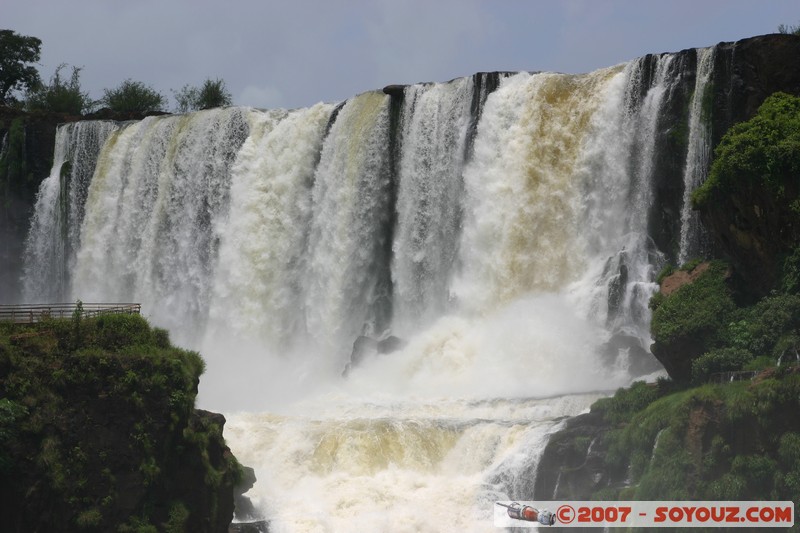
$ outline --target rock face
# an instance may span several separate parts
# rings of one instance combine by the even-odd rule
[[[406,341],[395,336],[391,335],[381,340],[377,340],[363,335],[356,338],[353,347],[350,360],[347,364],[343,372],[343,376],[347,376],[351,372],[353,368],[361,364],[364,359],[370,356],[388,354],[401,349],[406,346]]]
[[[654,342],[650,349],[674,381],[690,382],[692,374],[692,362],[701,355],[717,347],[727,334],[726,328],[735,308],[730,272],[725,263],[716,261],[699,264],[689,271],[679,271],[662,280],[662,292],[652,299],[651,305],[654,309],[651,325]]]
[[[57,124],[75,120],[79,118],[56,114],[29,114],[0,105],[0,303],[12,303],[18,301],[24,241],[33,209],[37,190],[41,181],[48,176],[52,165],[56,128]]]
[[[612,481],[608,473],[603,459],[608,449],[604,436],[609,426],[598,413],[586,413],[568,420],[565,428],[552,436],[542,456],[537,471],[533,497],[536,500],[589,500],[594,493],[608,486]]]
[[[58,124],[87,119],[122,120],[137,120],[145,117],[139,114],[118,114],[106,109],[85,117],[43,112],[28,113],[0,105],[0,303],[16,303],[21,297],[19,280],[22,274],[22,261],[25,239],[32,214],[39,185],[50,173],[53,159],[56,129]]]
[[[743,181],[736,193],[717,198],[700,212],[702,221],[712,234],[718,247],[732,261],[737,271],[744,279],[753,299],[765,295],[775,281],[784,250],[800,241],[800,216],[791,207],[800,197],[800,182],[796,177],[785,182],[785,195],[779,201],[765,189]],[[800,55],[800,35],[768,35],[719,46],[715,66],[715,94],[712,111],[712,142],[715,147],[731,125],[750,119],[770,94],[780,91],[796,96],[800,95],[800,70],[797,66],[797,59]]]

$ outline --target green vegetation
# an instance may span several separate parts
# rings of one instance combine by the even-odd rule
[[[28,171],[25,155],[25,128],[23,119],[18,117],[12,120],[8,129],[6,150],[0,152],[0,212],[8,206],[9,199],[12,194],[12,187],[21,189],[27,192],[33,197],[37,184]]]
[[[777,244],[778,272],[760,301],[746,297],[746,286],[731,264],[712,260],[704,271],[669,295],[657,294],[651,301],[653,350],[664,362],[674,380],[662,380],[655,384],[638,383],[592,405],[592,412],[601,416],[605,430],[597,447],[607,449],[602,459],[606,480],[590,487],[593,499],[762,500],[800,500],[800,422],[794,414],[800,407],[800,272],[800,247],[789,238]],[[800,98],[779,93],[767,98],[754,118],[731,128],[719,144],[709,178],[692,196],[696,207],[718,206],[723,198],[759,198],[769,215],[790,225],[800,219],[800,205],[796,200],[800,161]],[[755,379],[715,384],[708,382],[715,373],[742,371],[759,371]],[[660,282],[676,271],[674,266],[666,266],[658,276]],[[702,265],[694,260],[680,269],[689,272]]]
[[[746,370],[755,370],[776,364],[780,360],[793,360],[800,351],[800,295],[795,292],[775,292],[752,305],[740,307],[735,303],[728,280],[729,266],[722,262],[716,261],[693,282],[685,285],[669,296],[656,295],[651,302],[653,313],[651,328],[656,345],[654,349],[659,353],[671,353],[688,359],[685,363],[691,374],[684,377],[696,383],[704,383],[713,373]],[[796,275],[793,262],[787,261],[791,268],[786,269],[780,285],[789,288],[797,287],[792,280]],[[680,380],[683,376],[673,376]]]
[[[693,192],[692,201],[695,208],[702,208],[719,195],[739,191],[744,183],[762,187],[778,202],[786,195],[785,185],[794,176],[800,175],[800,98],[783,93],[775,93],[766,99],[752,119],[735,125],[728,130],[715,150],[715,157],[707,180]],[[795,214],[800,217],[800,206]]]
[[[186,85],[174,94],[177,104],[177,111],[182,113],[191,111],[208,109],[218,107],[229,106],[232,102],[232,97],[225,85],[224,80],[218,78],[213,80],[209,78],[205,80],[200,87],[194,87]]]
[[[41,40],[35,37],[20,35],[11,30],[0,30],[0,104],[5,105],[14,104],[16,100],[11,93],[17,90],[26,90],[36,87],[40,82],[39,73],[33,65],[40,60]]]
[[[736,307],[726,282],[729,267],[721,262],[715,262],[693,282],[685,285],[668,297],[657,296],[651,304],[654,309],[651,325],[654,340],[661,345],[669,347],[688,337],[704,352],[716,347],[722,340],[726,325]]]
[[[42,111],[80,115],[91,112],[97,104],[103,104],[114,112],[140,114],[149,111],[162,111],[166,105],[165,97],[145,83],[128,79],[114,89],[104,89],[102,98],[97,101],[92,100],[87,92],[83,91],[80,84],[81,68],[73,67],[71,76],[67,79],[62,73],[66,63],[58,66],[49,84],[43,84],[35,64],[39,61],[42,42],[36,37],[20,35],[11,30],[0,30],[0,105],[23,105],[30,111]],[[185,85],[174,93],[178,113],[232,105],[232,97],[223,80],[207,78],[200,86]],[[13,94],[18,91],[25,95],[20,101]]]
[[[101,102],[113,111],[124,113],[143,113],[149,111],[160,111],[164,106],[165,100],[163,96],[155,90],[141,82],[128,79],[119,84],[121,85],[114,89],[105,89]]]
[[[800,374],[785,368],[758,383],[740,382],[723,385],[706,385],[665,395],[659,394],[659,388],[636,385],[631,390],[620,390],[614,397],[595,404],[592,409],[602,412],[609,421],[615,421],[613,405],[637,405],[629,413],[628,423],[621,427],[617,423],[608,433],[607,467],[621,480],[627,478],[627,486],[605,489],[594,497],[646,500],[652,499],[743,500],[797,500],[800,494],[800,421],[788,414],[800,409]]]
[[[780,24],[778,27],[778,32],[782,34],[800,35],[800,24],[796,25],[790,25]]]
[[[205,365],[198,354],[171,346],[167,331],[152,327],[139,315],[116,314],[85,318],[79,307],[69,320],[46,319],[38,324],[24,325],[0,322],[0,490],[9,497],[9,508],[46,505],[54,518],[82,531],[171,531],[201,530],[202,513],[216,521],[220,511],[216,495],[241,477],[241,467],[231,454],[220,456],[224,443],[221,426],[213,419],[195,414],[194,407],[197,385]],[[185,487],[205,487],[204,502],[190,501]],[[27,493],[36,485],[36,499],[31,503]]]
[[[61,72],[67,65],[62,63],[57,68],[49,84],[41,84],[27,94],[26,106],[29,110],[54,112],[80,115],[91,110],[94,105],[88,94],[82,90],[80,83],[80,68],[72,66],[72,73],[69,80],[62,78]]]

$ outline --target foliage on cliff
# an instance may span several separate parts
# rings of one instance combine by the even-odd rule
[[[751,305],[737,305],[734,298],[736,290],[735,284],[730,278],[730,266],[721,261],[716,261],[691,283],[686,284],[667,296],[660,293],[651,300],[653,311],[651,327],[654,342],[652,350],[673,379],[679,382],[704,383],[713,373],[755,369],[761,368],[800,357],[800,297],[797,290],[795,265],[791,260],[787,260],[778,283],[778,290]]]
[[[605,437],[607,441],[606,466],[613,482],[594,493],[597,498],[704,500],[798,500],[800,496],[800,420],[790,415],[800,409],[800,374],[795,367],[784,366],[756,382],[739,382],[721,385],[707,385],[659,397],[654,388],[643,386],[619,391],[615,397],[598,403],[593,408],[611,421],[621,404],[645,403],[628,412],[628,423],[609,430]]]
[[[693,205],[701,211],[701,217],[720,247],[731,260],[742,278],[747,282],[742,288],[756,298],[766,295],[775,284],[784,262],[800,240],[800,97],[782,93],[774,93],[764,101],[753,118],[735,125],[728,130],[715,150],[715,156],[707,181],[692,194]]]
[[[590,413],[569,420],[565,428],[550,439],[537,471],[536,498],[547,499],[799,500],[800,492],[800,423],[795,415],[800,404],[800,269],[800,98],[779,93],[765,100],[755,117],[730,129],[717,149],[711,175],[692,198],[725,259],[686,265],[679,271],[672,266],[658,277],[663,290],[651,300],[653,351],[672,378],[653,384],[638,383],[594,404]],[[709,384],[713,374],[746,370],[757,374],[753,380]]]
[[[61,72],[67,65],[62,63],[56,69],[48,84],[40,84],[28,93],[26,101],[27,110],[63,113],[78,116],[91,110],[94,103],[87,93],[82,90],[80,82],[80,68],[73,66],[69,80],[62,76]]]
[[[33,325],[0,324],[0,440],[4,451],[0,456],[0,497],[5,503],[0,520],[11,531],[225,531],[232,515],[232,486],[242,471],[222,440],[223,417],[193,410],[196,390],[203,363],[198,354],[172,347],[165,330],[153,329],[139,315],[110,315],[86,319],[77,314],[70,320],[49,320]]]
[[[658,293],[650,303],[653,310],[651,329],[655,343],[652,347],[653,352],[674,379],[685,379],[691,371],[691,361],[702,354],[720,345],[723,341],[727,324],[736,308],[727,281],[729,272],[727,265],[721,262],[715,262],[692,282],[682,286],[674,293],[668,296]]]
[[[715,157],[707,180],[693,192],[692,198],[695,206],[700,208],[705,206],[720,194],[737,192],[745,184],[755,184],[771,194],[777,203],[793,192],[786,189],[800,174],[800,97],[778,92],[766,99],[752,119],[735,125],[728,130],[715,150]],[[800,216],[800,203],[795,208],[796,214]]]

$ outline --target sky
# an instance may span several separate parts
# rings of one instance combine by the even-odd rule
[[[206,78],[223,78],[235,104],[265,108],[305,108],[319,102],[339,102],[357,94],[388,85],[447,80],[484,71],[549,71],[583,73],[625,62],[648,53],[672,52],[776,32],[779,24],[800,25],[800,0],[240,0],[0,0],[0,27],[43,40],[39,70],[43,80],[49,80],[60,63],[81,67],[80,83],[94,100],[127,79],[140,81],[163,94],[174,106],[173,93],[186,85],[199,86]]]

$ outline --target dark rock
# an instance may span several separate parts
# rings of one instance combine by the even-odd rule
[[[644,347],[640,338],[623,332],[616,332],[601,348],[601,354],[605,363],[609,366],[616,364],[621,357],[625,357],[627,361],[629,373],[633,376],[642,376],[659,370],[661,366],[656,358]]]
[[[377,342],[377,353],[382,354],[386,354],[394,352],[400,350],[406,346],[406,341],[395,336],[390,336]]]
[[[608,427],[601,414],[591,412],[569,419],[564,428],[551,436],[538,465],[533,496],[533,500],[590,500],[592,494],[613,484],[612,477],[606,469],[604,460],[608,447],[604,437]]]
[[[242,467],[243,475],[241,480],[234,488],[234,519],[238,522],[248,522],[253,521],[259,518],[258,514],[249,497],[244,494],[253,487],[256,481],[254,469],[249,467]]]
[[[678,336],[668,344],[656,342],[651,345],[651,351],[657,360],[661,363],[671,379],[681,382],[688,382],[691,378],[692,362],[701,355],[706,352],[706,342],[691,336]]]
[[[353,345],[353,349],[351,353],[350,359],[343,372],[343,376],[347,376],[352,369],[354,367],[361,363],[367,356],[377,354],[378,342],[374,339],[363,335],[356,338]]]
[[[396,336],[389,336],[379,341],[367,336],[362,336],[356,337],[351,354],[350,360],[343,371],[342,375],[346,377],[353,368],[361,363],[366,358],[371,356],[388,354],[400,350],[408,343]]]
[[[262,521],[248,522],[240,522],[229,524],[228,533],[269,533],[268,521],[260,520]]]
[[[798,197],[798,184],[796,180],[787,184],[785,202],[779,206],[764,189],[744,182],[736,193],[717,199],[700,212],[701,219],[713,236],[715,244],[732,262],[737,272],[745,282],[742,286],[753,300],[768,293],[775,282],[782,252],[799,241],[800,224],[790,222],[792,213],[789,207]],[[797,59],[800,55],[800,36],[773,34],[718,45],[713,77],[714,91],[712,114],[712,142],[715,147],[732,125],[752,118],[767,97],[778,90],[800,97],[800,71],[797,67]]]
[[[399,85],[393,84],[395,85],[389,85],[383,88],[383,93],[394,97],[403,97],[404,95],[405,85]]]

